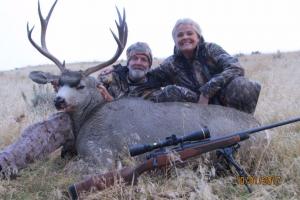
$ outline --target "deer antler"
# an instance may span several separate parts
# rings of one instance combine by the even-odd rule
[[[48,51],[46,44],[46,40],[45,42],[47,27],[48,23],[54,8],[57,2],[57,0],[56,0],[52,6],[46,18],[47,19],[44,19],[41,12],[39,0],[38,3],[38,11],[41,24],[41,46],[37,45],[32,38],[32,34],[34,27],[34,26],[30,29],[29,30],[29,25],[27,22],[27,32],[28,38],[30,42],[39,52],[52,61],[58,66],[61,71],[62,72],[66,71],[65,64],[65,62],[62,63]]]
[[[114,38],[118,45],[118,48],[114,56],[109,60],[105,62],[95,66],[89,68],[84,71],[83,73],[87,76],[109,65],[115,62],[119,57],[123,51],[126,45],[127,41],[128,30],[126,21],[125,20],[125,9],[123,9],[123,17],[121,17],[121,15],[117,7],[116,8],[118,14],[119,24],[115,21],[118,31],[118,33],[119,37],[116,36],[114,32],[110,29],[111,32]]]

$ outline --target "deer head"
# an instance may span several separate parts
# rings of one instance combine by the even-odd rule
[[[119,58],[125,47],[127,40],[127,35],[128,31],[125,19],[125,9],[122,17],[118,9],[117,10],[119,23],[116,22],[118,33],[118,38],[110,28],[110,30],[118,46],[117,50],[113,57],[107,61],[98,65],[90,67],[83,71],[73,71],[66,68],[64,61],[62,62],[50,53],[46,45],[46,36],[47,26],[52,13],[57,2],[56,0],[52,6],[46,18],[43,17],[40,8],[40,4],[38,1],[38,11],[41,24],[41,45],[39,46],[32,38],[32,34],[34,27],[30,29],[27,22],[27,33],[30,43],[42,54],[52,61],[60,69],[61,73],[60,75],[56,75],[39,71],[32,71],[29,76],[31,80],[39,84],[55,83],[58,84],[58,88],[56,97],[54,101],[55,105],[58,110],[63,110],[67,112],[87,112],[87,109],[90,110],[104,100],[96,88],[98,83],[97,80],[89,75],[101,69],[114,63]]]

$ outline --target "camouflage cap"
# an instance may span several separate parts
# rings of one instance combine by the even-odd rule
[[[127,58],[127,62],[129,62],[129,61],[133,55],[140,54],[145,55],[147,57],[151,68],[153,58],[151,50],[148,44],[143,42],[137,42],[128,47],[126,52]]]

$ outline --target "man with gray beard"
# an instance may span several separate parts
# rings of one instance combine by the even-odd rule
[[[113,70],[99,74],[98,78],[108,92],[110,96],[106,99],[110,100],[120,98],[124,96],[141,97],[146,98],[157,89],[145,90],[138,90],[137,87],[147,81],[146,73],[148,72],[152,64],[152,53],[147,43],[139,42],[133,44],[128,48],[126,52],[127,58],[127,66],[123,66],[120,64],[113,66]]]
[[[153,59],[151,50],[148,44],[143,42],[137,42],[128,47],[126,52],[127,58],[127,66],[122,66],[121,64],[113,66],[113,70],[106,72],[100,73],[98,78],[105,88],[99,88],[102,92],[106,89],[108,92],[104,91],[105,96],[108,101],[126,96],[133,97],[140,97],[151,100],[155,102],[178,101],[184,101],[195,102],[198,96],[191,92],[187,89],[182,87],[167,86],[163,88],[156,88],[151,85],[151,81],[147,74],[151,67]]]

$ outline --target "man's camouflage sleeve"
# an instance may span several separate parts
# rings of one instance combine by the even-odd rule
[[[205,57],[213,62],[213,66],[208,65],[208,67],[215,67],[217,71],[221,71],[221,73],[217,73],[211,76],[213,77],[199,89],[201,93],[205,96],[210,97],[208,98],[213,97],[216,93],[228,83],[236,77],[245,75],[244,74],[244,69],[243,69],[238,61],[238,59],[230,55],[218,45],[213,43],[207,43],[206,46],[206,51],[208,55]]]
[[[100,74],[98,77],[99,82],[103,85],[114,98],[119,98],[124,95],[124,87],[125,87],[121,80],[120,80],[119,76],[116,75],[114,71],[110,71],[110,72],[104,74]]]

